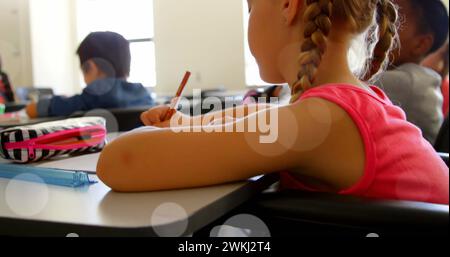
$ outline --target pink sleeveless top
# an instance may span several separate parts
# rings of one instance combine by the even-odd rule
[[[353,195],[373,198],[407,200],[444,204],[449,205],[449,169],[437,154],[433,148],[423,137],[420,129],[406,121],[406,115],[402,109],[393,105],[386,95],[378,87],[370,87],[376,95],[355,86],[342,84],[331,84],[314,88],[305,92],[299,101],[310,98],[320,98],[336,104],[347,112],[359,129],[365,148],[365,154],[366,160],[364,174],[360,181],[350,188],[340,191],[339,194]],[[282,172],[281,177],[281,187],[285,189],[298,189],[310,191],[320,191],[301,183],[287,172]]]

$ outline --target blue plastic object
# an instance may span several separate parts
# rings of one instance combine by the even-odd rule
[[[34,167],[15,164],[0,164],[0,178],[14,179],[31,182],[40,183],[45,183],[45,184],[75,188],[89,185],[97,183],[97,181],[91,179],[87,172],[77,171],[72,171],[55,169]]]

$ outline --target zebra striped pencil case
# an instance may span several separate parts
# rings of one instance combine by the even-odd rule
[[[5,159],[20,163],[36,162],[49,159],[53,157],[69,154],[73,154],[95,152],[102,150],[106,143],[106,138],[107,132],[105,119],[100,117],[86,117],[84,118],[70,119],[27,126],[17,127],[7,129],[0,132],[0,156]]]

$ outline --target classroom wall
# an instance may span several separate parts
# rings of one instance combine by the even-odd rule
[[[28,0],[0,0],[0,55],[3,61],[3,67],[10,77],[12,84],[16,87],[31,86],[33,81],[31,63],[31,53],[30,38],[29,23]]]
[[[172,94],[176,89],[185,70],[189,69],[194,73],[188,88],[190,94],[192,88],[214,88],[223,86],[231,90],[245,90],[245,83],[244,36],[243,27],[243,0],[154,0],[154,6],[157,84],[155,89],[156,93]],[[31,43],[34,84],[40,87],[53,87],[57,93],[66,94],[77,93],[81,91],[79,64],[74,52],[77,46],[76,29],[75,0],[30,0]],[[2,5],[6,3],[11,4],[17,1],[28,2],[28,0],[1,0]],[[448,7],[449,0],[443,0]],[[27,76],[23,75],[24,81],[27,81]],[[33,77],[29,75],[28,81]]]
[[[194,73],[189,88],[214,88],[220,86],[224,86],[232,90],[245,89],[245,71],[243,17],[242,13],[243,0],[155,0],[154,4],[157,87],[154,89],[158,92],[171,93],[175,92],[185,70],[189,69]]]
[[[74,0],[30,0],[30,9],[31,41],[34,84],[37,88],[50,87],[54,89],[55,93],[69,95],[79,91],[79,70],[75,55],[76,47],[74,4]]]
[[[172,94],[176,90],[185,70],[190,69],[193,73],[190,88],[213,88],[224,86],[232,90],[245,89],[244,37],[243,33],[242,0],[154,0],[155,37],[157,76],[156,92]],[[76,9],[72,0],[40,0],[30,2],[30,11],[33,59],[33,71],[35,84],[39,87],[53,87],[57,93],[70,94],[81,92],[80,72],[74,53],[78,43],[76,36]]]

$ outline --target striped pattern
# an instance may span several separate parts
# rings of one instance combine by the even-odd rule
[[[37,138],[57,132],[79,128],[102,125],[106,130],[106,122],[104,118],[98,117],[87,117],[85,118],[69,119],[60,121],[44,123],[34,125],[11,128],[0,132],[0,156],[5,159],[20,163],[37,162],[49,159],[58,156],[70,154],[78,154],[90,152],[97,152],[103,149],[106,143],[106,140],[101,144],[92,147],[76,148],[69,150],[60,151],[39,149],[35,149],[35,157],[32,159],[29,158],[29,149],[23,149],[5,150],[5,144],[8,143],[22,142],[24,141]]]

